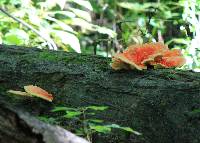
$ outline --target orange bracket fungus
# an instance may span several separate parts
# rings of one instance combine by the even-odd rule
[[[26,92],[12,90],[8,90],[7,92],[13,94],[23,96],[35,96],[41,98],[50,102],[52,102],[53,98],[52,94],[49,94],[48,92],[41,88],[36,86],[30,85],[26,86],[24,86],[24,88]]]
[[[147,69],[147,66],[150,65],[156,67],[170,68],[175,67],[180,67],[185,64],[185,59],[181,53],[181,51],[176,49],[172,50],[168,49],[168,47],[162,43],[160,42],[155,43],[139,44],[138,44],[130,46],[122,53],[115,54],[112,59],[111,67],[116,70],[125,69],[135,69],[140,70]]]

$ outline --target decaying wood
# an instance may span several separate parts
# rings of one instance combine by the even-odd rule
[[[185,71],[168,69],[137,71],[115,71],[110,68],[110,59],[98,56],[70,53],[41,50],[33,48],[24,48],[12,46],[0,46],[0,101],[4,101],[8,105],[22,109],[35,116],[39,115],[43,115],[56,106],[76,107],[90,105],[108,106],[110,108],[104,112],[97,114],[97,118],[103,119],[111,123],[116,123],[124,126],[128,126],[142,133],[142,136],[136,136],[132,134],[129,136],[118,135],[115,141],[130,142],[136,141],[142,143],[195,143],[200,142],[200,115],[198,111],[200,108],[200,73],[195,73],[191,71]],[[14,97],[9,95],[5,92],[10,89],[17,90],[23,90],[23,86],[32,84],[36,85],[47,90],[54,95],[53,103],[49,103],[37,98],[28,99],[30,98]],[[115,142],[111,138],[106,142]]]

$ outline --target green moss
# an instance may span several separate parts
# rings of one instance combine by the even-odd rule
[[[174,74],[168,74],[167,77],[172,80],[175,79],[179,78],[178,77],[178,75]]]
[[[42,51],[44,52],[40,52],[38,56],[39,59],[44,59],[42,60],[46,59],[44,60],[54,61],[58,61],[59,59],[59,57],[55,54],[52,53],[48,51]]]
[[[178,70],[176,71],[173,69],[162,69],[159,71],[163,72],[159,75],[162,77],[169,80],[174,80],[180,78],[179,71]],[[157,69],[156,72],[158,71],[159,72]]]
[[[69,61],[71,64],[75,64],[80,65],[80,64],[89,65],[93,66],[94,64],[95,63],[100,69],[102,68],[104,68],[102,69],[107,68],[109,66],[110,61],[110,59],[108,60],[102,60],[102,57],[94,56],[95,55],[91,55],[89,58],[88,55],[79,55],[78,57],[76,53],[71,53],[57,52],[45,51],[41,51],[43,52],[39,52],[36,56],[37,56],[37,59],[42,60],[46,60],[56,62],[60,61],[68,63]],[[96,57],[95,60],[92,58],[91,57],[93,57],[93,56]],[[108,65],[107,67],[104,66],[107,65]],[[33,58],[33,55],[32,56]]]
[[[39,53],[38,58],[42,60],[55,61],[60,61],[69,62],[73,63],[78,64],[84,63],[84,58],[83,60],[82,56],[78,57],[70,54],[71,53],[67,53],[66,57],[64,54],[66,53],[55,53],[55,52],[53,53],[49,51],[43,51]],[[73,54],[75,54],[74,52]]]

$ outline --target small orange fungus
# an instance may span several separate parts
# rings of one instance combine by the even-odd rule
[[[8,90],[7,92],[15,95],[26,96],[32,96],[26,92],[19,91],[13,90]]]
[[[26,86],[24,86],[25,91],[29,94],[35,96],[39,97],[45,100],[52,102],[53,98],[52,94],[49,94],[48,92],[41,88],[36,86],[30,85]]]

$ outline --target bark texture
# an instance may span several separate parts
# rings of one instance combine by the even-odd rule
[[[120,135],[114,142],[126,142],[155,143],[200,143],[200,115],[199,111],[200,107],[200,74],[189,71],[184,71],[169,69],[150,70],[140,71],[115,71],[110,68],[110,59],[97,56],[72,53],[58,52],[45,50],[41,50],[33,48],[24,48],[12,46],[0,46],[0,102],[3,101],[11,106],[24,110],[34,115],[42,115],[46,113],[55,106],[70,106],[77,107],[87,105],[100,105],[109,106],[109,109],[97,115],[97,118],[105,119],[107,121],[117,123],[123,126],[128,126],[142,133],[142,136],[134,136],[136,135],[124,136]],[[54,100],[52,104],[36,98],[30,99],[29,98],[15,97],[7,95],[6,90],[12,89],[15,90],[22,90],[24,86],[31,84],[36,85],[45,89],[54,95]]]

